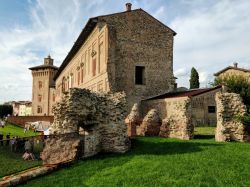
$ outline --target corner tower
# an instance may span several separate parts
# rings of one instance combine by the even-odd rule
[[[37,116],[49,115],[53,115],[52,112],[52,107],[55,102],[55,83],[53,79],[53,78],[56,73],[58,69],[58,67],[54,66],[53,63],[53,59],[48,54],[48,58],[44,58],[44,64],[42,65],[29,68],[32,72],[33,83],[32,84],[32,115]]]

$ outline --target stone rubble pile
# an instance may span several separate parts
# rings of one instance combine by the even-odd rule
[[[221,93],[219,91],[216,95],[217,115],[217,125],[215,135],[215,140],[220,142],[231,141],[245,141],[249,139],[249,136],[247,132],[246,128],[242,123],[235,119],[236,114],[237,115],[244,115],[246,112],[246,107],[243,103],[241,98],[239,94],[231,93]]]
[[[140,127],[141,135],[146,136],[158,136],[160,131],[160,127],[162,122],[161,118],[160,118],[157,110],[155,109],[151,109],[144,118]]]
[[[172,115],[164,119],[163,118],[162,124],[160,128],[160,131],[159,135],[163,137],[168,137],[181,139],[186,140],[192,139],[193,137],[194,126],[192,125],[191,118],[191,102],[189,98],[186,99],[181,101],[172,108]]]
[[[59,137],[55,139],[52,138],[46,141],[45,148],[42,154],[43,161],[47,164],[49,159],[50,163],[58,163],[62,161],[71,159],[80,153],[82,158],[92,156],[100,152],[106,152],[125,153],[130,147],[130,141],[127,134],[127,127],[124,121],[126,114],[126,95],[122,92],[106,94],[93,93],[86,89],[72,88],[63,96],[61,101],[57,103],[53,109],[54,115],[54,122],[50,128],[50,133],[54,134],[77,133],[76,137],[68,140]],[[80,150],[77,148],[82,140],[85,147]],[[79,132],[79,128],[83,129],[84,132]],[[64,155],[64,158],[61,158],[60,154]],[[54,159],[50,159],[52,156],[49,154],[53,154],[53,158]],[[73,151],[72,154],[69,152]]]

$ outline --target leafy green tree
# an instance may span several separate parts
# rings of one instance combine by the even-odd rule
[[[197,71],[194,67],[192,67],[191,72],[190,81],[189,79],[190,85],[190,89],[199,88],[200,85],[199,80],[199,75]]]
[[[222,78],[216,78],[213,85],[215,86],[217,85],[221,85],[223,84],[227,87],[227,91],[239,94],[242,98],[244,103],[248,108],[249,111],[250,105],[250,84],[249,82],[244,76],[240,75],[232,75]]]
[[[11,115],[13,111],[13,107],[10,105],[0,105],[0,118],[1,118],[8,115],[9,113]]]

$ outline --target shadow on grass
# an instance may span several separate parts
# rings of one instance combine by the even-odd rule
[[[164,139],[156,137],[144,137],[142,138],[137,138],[133,140],[132,141],[131,150],[124,154],[105,153],[101,153],[94,157],[89,159],[100,159],[110,157],[120,157],[124,156],[124,157],[140,155],[164,155],[183,154],[197,152],[199,152],[210,147],[215,147],[222,146],[224,145],[219,144],[204,142],[205,143],[199,142],[173,140],[173,139],[169,141],[168,140],[164,141]],[[215,137],[211,135],[200,135],[203,136],[198,138],[201,139],[210,139]]]
[[[194,139],[214,139],[215,135],[196,135],[195,134]]]
[[[103,171],[104,173],[108,171],[108,167],[109,168],[114,171],[116,167],[121,167],[127,163],[136,156],[149,156],[153,155],[154,157],[149,157],[146,159],[153,160],[164,159],[155,157],[155,156],[182,154],[188,154],[196,152],[200,152],[213,147],[223,146],[223,145],[207,142],[201,142],[183,141],[172,139],[168,139],[156,137],[138,137],[132,141],[132,145],[131,150],[124,154],[105,153],[101,153],[93,157],[85,159],[71,165],[61,167],[60,171],[54,172],[47,177],[49,178],[40,177],[35,179],[29,186],[39,186],[46,181],[46,186],[53,186],[53,184],[62,184],[62,176],[67,176],[67,182],[73,185],[76,180],[80,182],[79,177],[80,173],[84,172],[84,178],[90,178]],[[80,183],[78,184],[80,187]]]

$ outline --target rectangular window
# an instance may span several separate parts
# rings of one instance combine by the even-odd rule
[[[81,83],[83,83],[84,73],[84,64],[81,68]]]
[[[144,85],[145,83],[145,67],[143,66],[136,66],[135,69],[135,84],[140,85]]]
[[[78,70],[78,78],[77,76],[78,80],[76,81],[78,81],[78,85],[80,85],[80,70]]]
[[[95,76],[96,74],[96,59],[93,59],[92,64],[92,75]]]
[[[91,49],[89,49],[88,52],[88,74],[90,74],[90,66],[91,60],[90,62],[91,58]]]
[[[208,106],[208,113],[215,113],[216,111],[216,110],[215,106]]]
[[[100,73],[104,65],[103,63],[104,61],[104,54],[103,45],[103,41],[99,46],[99,54],[98,69],[99,74]]]

